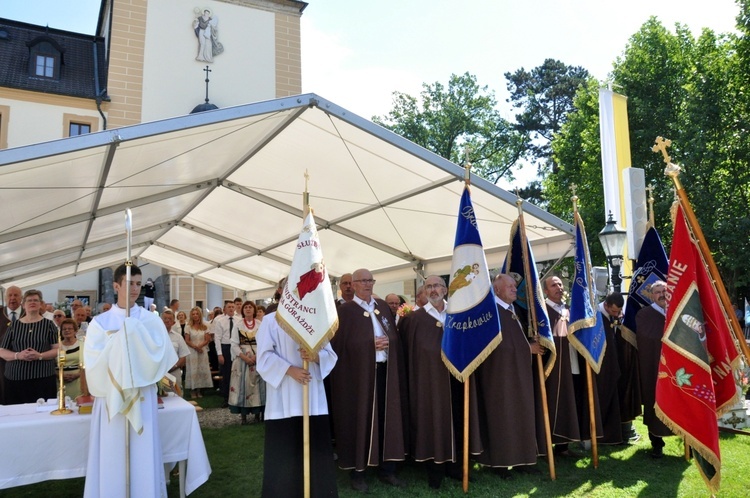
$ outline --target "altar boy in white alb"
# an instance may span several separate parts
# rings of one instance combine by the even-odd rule
[[[88,498],[102,497],[113,498],[126,496],[126,457],[130,462],[130,497],[167,497],[157,414],[157,384],[176,362],[177,358],[164,325],[158,316],[136,305],[135,301],[140,294],[142,279],[140,268],[131,265],[131,284],[128,290],[126,282],[126,265],[121,265],[114,273],[114,289],[118,297],[117,304],[109,311],[95,317],[89,326],[85,343],[84,354],[89,390],[95,397],[92,419],[84,496]],[[129,436],[130,442],[129,457],[126,453],[125,423],[130,423]],[[126,319],[127,294],[129,290],[129,301],[133,305]]]

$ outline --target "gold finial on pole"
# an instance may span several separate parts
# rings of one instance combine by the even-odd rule
[[[578,209],[577,202],[579,198],[576,194],[576,191],[578,187],[575,183],[574,183],[570,185],[569,189],[570,189],[572,193],[571,200],[573,204],[573,208],[574,214]]]
[[[309,211],[309,194],[308,190],[309,174],[307,168],[304,173],[305,182],[305,186],[303,194],[303,217],[306,217]]]
[[[653,193],[654,187],[651,183],[645,189],[648,193],[649,214],[648,218],[649,220],[649,224],[651,227],[655,226],[654,209],[653,207],[654,201]]]
[[[678,177],[682,169],[680,166],[671,162],[671,156],[667,153],[667,149],[673,142],[660,136],[655,139],[655,144],[651,150],[656,153],[661,152],[664,161],[667,165],[664,171],[664,174],[672,179],[675,185],[678,190],[682,189],[682,186]]]
[[[470,153],[471,151],[469,147],[466,147],[464,151],[465,158],[464,159],[464,170],[465,168],[464,180],[467,187],[471,185],[470,174],[471,167],[471,163],[469,159]]]
[[[652,151],[656,153],[661,152],[663,156],[665,164],[671,164],[671,158],[667,152],[667,148],[673,144],[671,140],[658,136],[655,140],[655,144],[656,145],[652,146]]]

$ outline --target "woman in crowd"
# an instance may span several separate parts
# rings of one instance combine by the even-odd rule
[[[53,321],[43,318],[40,308],[43,294],[37,290],[29,290],[24,294],[22,302],[25,314],[12,323],[0,345],[0,358],[6,361],[5,370],[5,404],[18,404],[35,402],[40,398],[50,399],[56,397],[56,385],[55,368],[58,346],[57,328]]]
[[[87,392],[84,371],[80,368],[80,364],[83,357],[83,343],[80,339],[76,337],[77,328],[77,324],[74,319],[69,318],[62,321],[60,327],[60,331],[62,335],[62,348],[65,353],[65,362],[63,370],[63,377],[66,395],[74,399],[78,396]]]
[[[266,312],[265,307],[261,305],[262,306],[257,306],[256,319],[257,320],[262,321],[264,317]]]
[[[242,318],[230,335],[232,363],[228,404],[231,413],[240,413],[242,426],[247,424],[247,414],[252,413],[257,423],[261,418],[265,403],[265,383],[256,370],[257,356],[256,334],[261,321],[256,319],[256,306],[250,301],[245,301],[241,310]]]
[[[191,397],[193,399],[202,397],[201,389],[213,387],[208,357],[208,345],[212,342],[212,335],[209,330],[207,323],[203,321],[200,307],[195,307],[190,310],[190,316],[189,321],[185,328],[185,333],[184,338],[186,343],[191,350],[191,353],[186,360],[185,389],[191,389]]]
[[[179,311],[176,315],[177,322],[173,328],[175,330],[184,338],[185,333],[185,329],[187,322],[187,314],[183,311]]]

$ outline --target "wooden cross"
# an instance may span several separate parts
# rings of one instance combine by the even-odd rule
[[[667,153],[667,147],[671,146],[672,142],[671,141],[660,136],[655,139],[655,144],[652,148],[652,152],[661,152],[664,158],[664,162],[667,164],[670,164],[671,158]]]

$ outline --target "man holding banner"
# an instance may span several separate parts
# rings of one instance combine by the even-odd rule
[[[330,435],[326,397],[322,380],[331,372],[338,358],[328,343],[313,357],[278,326],[275,312],[264,317],[257,335],[258,357],[257,370],[267,383],[265,417],[264,469],[262,496],[273,498],[302,496],[302,446],[303,386],[309,386],[311,486],[312,496],[337,496],[336,476]],[[303,360],[309,361],[309,371],[302,368]]]
[[[532,354],[543,354],[540,344],[529,342],[519,321],[513,304],[517,298],[516,281],[508,274],[499,274],[494,281],[495,299],[499,313],[503,340],[476,370],[480,425],[484,452],[476,458],[480,464],[496,468],[500,478],[510,478],[509,467],[518,467],[518,471],[536,473],[537,446],[535,422],[534,391],[532,368]]]
[[[323,497],[337,497],[337,489],[326,397],[323,380],[334,368],[337,358],[329,343],[338,328],[335,303],[313,215],[305,201],[305,217],[288,278],[282,279],[280,297],[276,312],[266,315],[257,334],[257,371],[267,383],[265,416],[264,471],[262,496],[269,498],[308,496]]]

